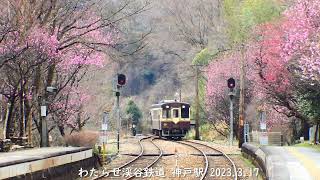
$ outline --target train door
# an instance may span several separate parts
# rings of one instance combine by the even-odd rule
[[[180,114],[180,108],[172,108],[172,119],[175,124],[177,124],[180,120],[180,116],[181,112]]]

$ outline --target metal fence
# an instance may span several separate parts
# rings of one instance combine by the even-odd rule
[[[263,145],[269,145],[282,146],[283,144],[283,136],[281,132],[265,132],[253,131],[249,133],[248,141],[251,143]]]

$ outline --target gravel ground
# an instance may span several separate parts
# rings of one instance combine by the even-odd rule
[[[159,179],[199,179],[199,178],[204,167],[204,157],[195,155],[196,154],[201,154],[191,147],[177,143],[173,141],[169,141],[158,139],[154,141],[163,151],[164,156],[152,167],[153,173],[146,173],[138,175],[137,179],[150,179],[154,180]],[[222,151],[227,154],[231,154],[230,157],[235,163],[238,169],[239,179],[254,180],[259,179],[254,175],[249,175],[256,171],[253,166],[252,166],[243,160],[240,149],[235,146],[231,147],[221,144],[198,141],[198,142],[207,144]],[[138,138],[127,138],[121,145],[120,155],[105,167],[108,170],[118,167],[134,158],[135,156],[122,155],[125,154],[140,154],[140,148],[138,144]],[[222,157],[218,156],[208,156],[209,162],[209,167],[208,174],[206,179],[234,179],[230,176],[227,175],[230,168],[228,161]],[[158,156],[147,156],[142,158],[132,165],[124,169],[125,170],[144,167],[155,159]],[[156,147],[146,140],[143,143],[145,154],[151,155],[157,155],[159,152]],[[204,152],[211,154],[216,154],[217,152],[208,149]],[[124,178],[118,177],[117,179],[126,179]],[[113,179],[109,177],[108,179]]]
[[[225,144],[219,143],[205,142],[201,141],[191,140],[191,142],[197,142],[208,145],[225,153],[226,154],[232,159],[235,164],[237,169],[238,179],[243,180],[255,180],[259,178],[255,175],[258,170],[259,169],[256,169],[251,165],[245,162],[241,155],[241,149],[236,146],[230,146]],[[233,179],[233,178],[232,174],[230,177],[230,168],[232,167],[225,157],[209,156],[209,168],[210,168],[208,176],[210,176],[205,179]],[[211,150],[207,149],[209,148],[204,148],[207,150],[203,150],[207,153],[211,153],[215,151]]]
[[[156,140],[155,143],[156,143],[161,147],[165,154],[166,153],[171,154],[175,154],[175,155],[163,157],[159,162],[158,165],[163,167],[165,173],[165,177],[160,178],[162,179],[199,179],[196,174],[195,171],[197,172],[202,171],[200,170],[204,168],[204,160],[202,156],[190,156],[190,154],[194,154],[197,152],[194,149],[185,145],[179,144],[172,141]],[[153,179],[159,179],[158,177],[154,177]],[[181,169],[181,174],[180,172]]]
[[[130,138],[122,139],[121,138],[120,149],[120,154],[128,154],[130,153],[135,154],[139,154],[140,152],[140,147],[138,142],[141,137],[137,138],[139,137],[128,137]]]
[[[221,151],[225,153],[226,154],[235,154],[240,155],[241,153],[241,149],[236,145],[235,144],[237,143],[233,143],[234,145],[229,147],[228,142],[223,143],[219,141],[220,142],[207,142],[195,140],[190,140],[192,143],[192,141],[202,143],[208,145]]]

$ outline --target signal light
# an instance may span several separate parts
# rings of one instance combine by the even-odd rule
[[[118,74],[117,81],[118,85],[121,86],[125,85],[126,81],[126,76],[123,74]]]
[[[233,89],[235,88],[235,80],[233,78],[229,78],[227,81],[228,88]]]

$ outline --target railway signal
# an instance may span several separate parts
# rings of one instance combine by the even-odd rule
[[[126,83],[126,76],[123,74],[117,74],[117,75],[114,80],[113,85],[115,93],[116,99],[116,105],[117,123],[117,149],[119,154],[120,142],[120,130],[121,126],[120,111],[120,99],[119,101],[120,95],[120,91],[121,87],[123,87]]]
[[[117,80],[118,86],[124,86],[126,82],[126,76],[123,74],[118,74],[117,76]]]
[[[231,90],[233,90],[235,87],[235,80],[233,78],[229,78],[227,81],[228,88]]]
[[[229,91],[230,105],[230,130],[229,145],[232,146],[233,144],[233,118],[234,120],[233,115],[233,110],[234,112],[233,103],[233,99],[235,95],[233,89],[234,91],[235,85],[235,80],[233,78],[229,78],[227,81],[227,85],[229,89],[230,93]]]

